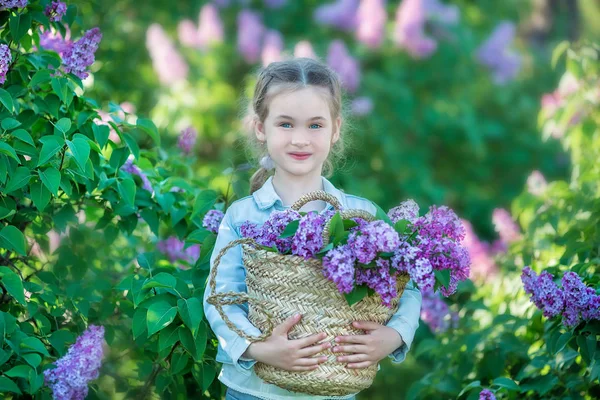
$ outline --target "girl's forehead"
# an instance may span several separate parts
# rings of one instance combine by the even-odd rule
[[[285,90],[274,95],[269,104],[269,116],[276,117],[280,115],[285,115],[293,117],[306,117],[311,118],[315,116],[319,116],[328,117],[329,105],[329,100],[327,91],[322,88],[311,86],[295,90]]]

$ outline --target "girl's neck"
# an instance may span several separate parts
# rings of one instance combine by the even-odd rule
[[[324,190],[322,178],[320,174],[311,174],[304,176],[294,176],[286,175],[276,170],[272,181],[275,191],[281,199],[284,206],[289,207],[303,195],[310,192],[318,190]],[[311,210],[321,211],[324,207],[324,202],[318,201],[312,201],[300,209],[303,211],[313,211]]]

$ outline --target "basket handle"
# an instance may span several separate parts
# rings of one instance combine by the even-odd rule
[[[228,250],[240,244],[247,244],[258,248],[260,247],[253,238],[241,238],[233,241],[221,249],[215,260],[214,265],[210,272],[209,279],[210,296],[207,298],[207,302],[215,307],[228,328],[252,343],[254,342],[263,341],[269,337],[274,328],[271,314],[267,312],[264,303],[258,299],[250,296],[246,293],[235,292],[231,291],[216,294],[216,279],[218,267],[221,259]],[[242,330],[238,329],[235,325],[229,318],[223,310],[223,306],[230,305],[241,304],[246,302],[251,303],[261,312],[266,316],[266,320],[267,328],[266,332],[255,337],[247,334]]]
[[[367,221],[367,222],[371,222],[375,220],[375,216],[368,212],[364,210],[356,209],[352,209],[350,210],[346,210],[340,211],[340,215],[342,219],[361,218]],[[327,246],[329,244],[330,234],[330,227],[331,219],[326,222],[322,234],[323,242],[323,246]]]
[[[332,205],[336,211],[340,210],[342,207],[338,199],[333,195],[321,190],[318,190],[307,193],[299,198],[298,200],[291,205],[291,209],[297,211],[303,206],[308,203],[312,201],[318,200],[322,200],[327,202]]]

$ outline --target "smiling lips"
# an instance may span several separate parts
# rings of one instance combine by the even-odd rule
[[[311,156],[311,154],[309,153],[289,153],[290,156],[297,160],[304,160]]]

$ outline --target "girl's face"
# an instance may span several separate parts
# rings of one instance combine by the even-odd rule
[[[331,147],[339,138],[341,123],[341,118],[332,119],[326,92],[323,88],[309,87],[293,91],[285,91],[274,96],[269,103],[269,112],[264,122],[258,121],[255,126],[255,134],[259,141],[266,141],[268,151],[277,169],[294,176],[304,176],[310,174],[321,174],[323,165],[329,153]]]

